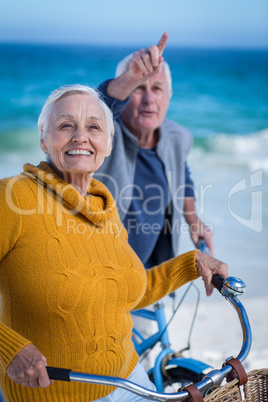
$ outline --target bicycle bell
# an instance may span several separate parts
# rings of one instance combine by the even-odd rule
[[[243,294],[246,287],[245,283],[240,279],[236,277],[231,276],[226,279],[223,284],[223,288],[229,293],[230,293],[235,296],[239,296],[239,295]]]

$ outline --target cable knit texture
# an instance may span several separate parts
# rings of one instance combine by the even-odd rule
[[[71,186],[58,177],[44,161],[38,167],[28,164],[24,165],[24,171],[21,175],[0,181],[1,210],[0,243],[0,281],[1,303],[0,346],[0,382],[6,401],[19,402],[74,402],[88,402],[102,397],[113,391],[113,387],[57,381],[46,389],[26,388],[11,381],[6,373],[6,368],[17,353],[27,344],[32,343],[46,356],[49,365],[83,372],[124,377],[128,377],[139,360],[131,341],[132,327],[131,310],[149,305],[185,283],[198,277],[195,265],[195,251],[184,254],[146,272],[137,256],[127,242],[127,234],[121,223],[113,198],[105,186],[93,178],[89,190],[90,195],[84,198]]]

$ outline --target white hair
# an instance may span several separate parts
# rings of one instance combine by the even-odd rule
[[[126,71],[131,60],[133,56],[133,53],[127,56],[117,64],[116,68],[115,75],[116,78],[122,74]],[[162,63],[164,71],[166,76],[168,87],[169,93],[170,98],[172,94],[172,81],[170,69],[169,64],[165,61],[162,62]]]
[[[42,131],[46,132],[50,116],[53,106],[55,102],[64,97],[68,95],[75,94],[87,94],[95,99],[97,99],[99,103],[105,114],[106,120],[108,139],[107,149],[109,148],[111,140],[110,134],[114,134],[113,114],[109,108],[101,98],[99,92],[88,86],[78,84],[69,85],[63,86],[55,90],[50,94],[45,103],[39,116],[38,121],[38,127],[41,134]]]

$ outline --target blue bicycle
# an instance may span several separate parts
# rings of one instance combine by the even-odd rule
[[[247,356],[250,350],[252,339],[251,329],[247,314],[242,304],[236,296],[242,295],[244,291],[245,285],[243,281],[235,277],[230,277],[226,279],[214,275],[212,279],[214,286],[219,290],[223,297],[231,303],[237,312],[241,326],[243,337],[243,342],[240,352],[236,358],[228,358],[220,369],[210,371],[201,381],[195,384],[194,388],[198,390],[202,396],[207,396],[214,389],[220,386],[222,382],[226,377],[238,374],[239,382],[243,375],[243,369],[241,376],[240,372],[242,367],[241,363]],[[167,401],[182,401],[189,400],[189,396],[191,395],[190,386],[187,387],[174,393],[166,393],[153,391],[140,386],[128,380],[122,378],[105,376],[76,372],[69,369],[64,369],[53,367],[47,367],[48,374],[51,379],[65,381],[71,381],[106,385],[120,387],[141,396],[146,399],[162,402]]]
[[[190,288],[194,287],[199,291],[192,282],[188,287],[176,309],[173,312],[171,319],[167,323],[165,312],[165,306],[163,300],[154,305],[154,311],[142,309],[132,313],[133,315],[157,322],[157,332],[146,338],[134,326],[133,333],[133,340],[136,350],[140,356],[149,351],[160,341],[161,346],[161,350],[156,359],[153,367],[148,372],[149,377],[154,383],[158,392],[163,392],[167,393],[174,392],[179,388],[187,383],[191,382],[195,383],[201,380],[212,367],[203,362],[192,358],[183,357],[183,351],[190,349],[190,335],[188,338],[188,346],[182,350],[178,352],[171,348],[171,345],[168,332],[168,326]],[[199,292],[198,294],[198,300],[194,315],[196,317],[197,307],[199,302]],[[190,334],[192,330],[194,321],[193,319],[190,330]]]
[[[135,348],[142,360],[152,349],[156,344],[160,343],[161,350],[156,359],[153,367],[149,369],[148,374],[150,378],[154,383],[158,392],[163,392],[167,393],[174,392],[179,388],[190,382],[197,383],[211,370],[211,366],[201,361],[183,356],[183,352],[190,349],[190,338],[192,333],[193,327],[197,312],[200,296],[200,290],[191,282],[187,288],[176,308],[173,308],[173,314],[170,320],[167,322],[166,318],[164,301],[157,302],[154,306],[154,311],[143,309],[133,312],[131,314],[157,323],[157,331],[152,335],[145,338],[141,331],[134,327],[132,340],[134,341]],[[197,300],[192,322],[189,333],[187,347],[176,353],[170,346],[171,345],[168,332],[168,327],[187,294],[192,287],[197,291]],[[205,241],[201,240],[198,245],[198,249],[203,252],[208,254],[209,252]]]

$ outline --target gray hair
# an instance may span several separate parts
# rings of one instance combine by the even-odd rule
[[[105,114],[107,127],[108,141],[107,148],[109,148],[111,139],[109,133],[115,134],[114,133],[113,114],[109,108],[101,98],[99,92],[88,86],[78,84],[69,85],[63,86],[55,90],[50,94],[45,103],[39,116],[38,121],[38,127],[41,134],[42,129],[44,132],[47,130],[47,126],[54,103],[61,98],[71,94],[87,94],[95,99],[97,99]]]
[[[131,60],[133,55],[133,53],[127,56],[122,60],[118,63],[116,68],[115,75],[116,78],[122,74],[126,71]],[[169,94],[170,98],[172,95],[172,82],[171,73],[169,65],[166,61],[163,61],[162,65],[166,76],[168,86]]]

